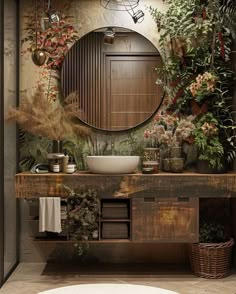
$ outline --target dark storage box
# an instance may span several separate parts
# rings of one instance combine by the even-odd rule
[[[128,239],[129,237],[129,224],[124,222],[125,223],[103,223],[102,226],[102,238],[107,239]]]
[[[129,210],[128,203],[126,202],[104,202],[102,205],[102,218],[122,219],[128,219],[129,217]]]

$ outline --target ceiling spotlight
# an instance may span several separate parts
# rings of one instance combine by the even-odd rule
[[[110,45],[114,43],[115,32],[114,32],[112,28],[108,28],[104,33],[104,44],[106,44]]]

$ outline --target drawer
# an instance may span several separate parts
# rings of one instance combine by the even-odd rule
[[[199,218],[199,202],[198,198],[164,198],[150,197],[148,198],[134,198],[132,208],[132,240],[137,241],[143,241],[176,242],[198,242]]]

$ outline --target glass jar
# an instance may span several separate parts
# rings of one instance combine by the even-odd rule
[[[159,172],[159,163],[156,161],[143,161],[142,168],[143,173],[150,173],[154,174]],[[146,172],[147,171],[149,172]]]

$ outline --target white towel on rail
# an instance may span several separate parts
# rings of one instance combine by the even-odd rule
[[[39,218],[39,231],[42,232],[46,231],[59,233],[62,231],[61,226],[61,201],[60,197],[40,197]]]

